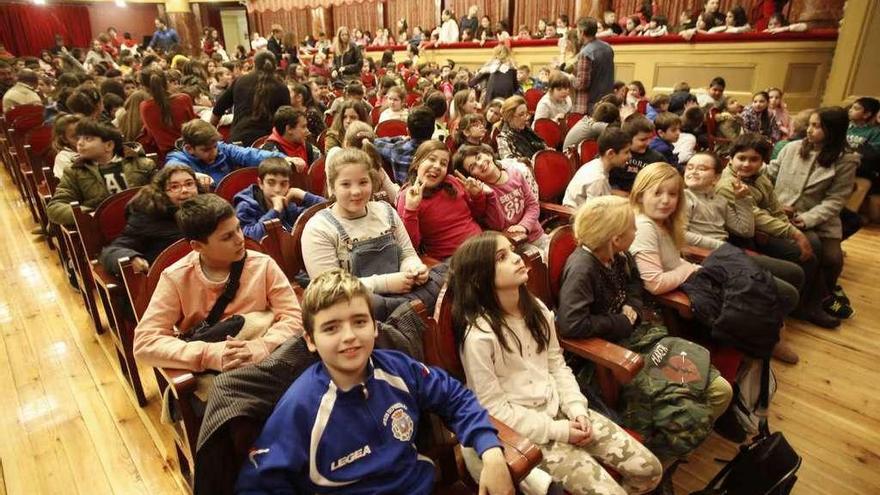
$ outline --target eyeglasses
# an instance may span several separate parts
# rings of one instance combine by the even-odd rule
[[[196,189],[196,182],[193,180],[189,180],[182,183],[174,183],[170,184],[165,188],[166,192],[176,193],[180,192],[183,188],[190,189]]]

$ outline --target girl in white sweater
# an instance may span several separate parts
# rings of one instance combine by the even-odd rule
[[[528,269],[507,239],[497,232],[486,232],[465,242],[451,259],[449,285],[454,295],[453,322],[468,385],[489,412],[541,447],[543,454],[542,467],[571,494],[602,493],[617,494],[650,492],[661,479],[662,466],[653,454],[610,420],[587,408],[587,399],[582,395],[570,368],[565,363],[556,333],[553,314],[527,290]],[[623,478],[619,485],[599,464],[600,462],[615,469]]]

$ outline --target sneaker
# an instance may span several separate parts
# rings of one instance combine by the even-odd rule
[[[844,305],[847,306],[851,306],[850,300],[840,285],[836,285],[832,293],[834,297]]]
[[[849,319],[854,313],[852,307],[845,303],[840,299],[837,298],[835,294],[825,299],[822,304],[824,311],[830,315],[840,319]]]

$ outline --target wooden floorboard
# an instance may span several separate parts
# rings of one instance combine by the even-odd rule
[[[29,235],[34,223],[6,174],[0,175],[0,281],[0,389],[6,394],[0,408],[0,494],[187,494],[177,468],[170,429],[159,422],[159,403],[154,377],[149,368],[140,371],[150,404],[140,409],[120,372],[114,348],[108,335],[95,336],[79,295],[70,288],[56,256],[40,239]],[[797,366],[774,365],[779,387],[771,408],[771,427],[782,431],[804,459],[795,495],[880,495],[880,337],[880,261],[880,227],[867,228],[845,243],[846,266],[841,279],[857,313],[838,330],[827,330],[790,320],[785,333],[802,358]],[[719,470],[715,458],[732,458],[736,446],[714,435],[676,472],[675,483],[679,495],[701,488]]]

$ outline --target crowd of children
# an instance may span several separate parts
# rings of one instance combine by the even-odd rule
[[[143,186],[127,207],[125,230],[99,254],[104,268],[118,276],[120,258],[130,258],[136,271],[146,272],[163,249],[184,238],[194,250],[164,270],[134,337],[134,354],[140,364],[219,373],[262,362],[287,340],[301,338],[321,358],[291,385],[268,420],[237,480],[239,492],[431,492],[434,470],[411,446],[426,411],[440,414],[462,443],[470,472],[489,493],[512,493],[513,487],[490,414],[540,446],[546,479],[526,478],[518,488],[527,493],[648,493],[663,477],[661,458],[592,408],[561,350],[559,338],[600,337],[630,348],[651,321],[652,298],[681,288],[703,268],[681,256],[686,245],[715,250],[729,243],[754,252],[749,261],[770,273],[782,313],[830,329],[855,314],[841,284],[846,208],[853,212],[878,179],[880,101],[858,98],[848,109],[827,106],[790,117],[779,88],[756,92],[746,108],[725,94],[726,82],[718,76],[699,94],[682,82],[673,94],[648,96],[642,82],[619,83],[566,132],[563,149],[595,139],[598,155],[582,157],[561,202],[571,208],[576,248],[565,264],[556,308],[549,308],[529,290],[529,271],[520,253],[535,247],[546,261],[550,239],[542,224],[532,156],[548,147],[530,125],[538,118],[564,122],[572,111],[572,78],[556,67],[540,68],[533,79],[528,66],[517,66],[503,46],[477,75],[453,63],[418,63],[419,32],[408,40],[410,58],[401,64],[362,58],[360,47],[372,43],[367,33],[340,28],[327,60],[319,42],[289,51],[278,28],[269,40],[254,38],[255,56],[226,62],[212,29],[205,34],[206,61],[149,48],[136,60],[128,50],[104,60],[107,49],[98,41],[85,65],[65,48],[38,67],[16,70],[20,87],[3,97],[4,112],[29,103],[44,104],[53,133],[54,174],[60,181],[46,209],[52,225],[74,224],[72,202],[93,209],[117,191]],[[466,384],[401,353],[374,349],[377,324],[404,302],[419,299],[432,309],[446,283]],[[245,249],[245,238],[262,239],[266,221],[277,219],[288,232],[310,207],[300,243],[308,285],[299,301],[286,275],[270,256]],[[444,11],[439,41],[504,39],[507,27],[477,20],[474,10],[457,25],[453,12]],[[662,36],[670,30],[665,16],[618,19],[608,12],[599,34]],[[722,16],[716,0],[707,0],[704,14],[683,31],[745,32],[739,6]],[[699,403],[711,424],[728,410],[733,388],[714,368]],[[228,201],[209,192],[233,171],[255,167],[257,179]],[[236,320],[272,313],[257,335],[239,336]],[[377,138],[373,126],[391,121],[405,121],[407,136]],[[327,182],[305,190],[292,183],[321,165]],[[783,337],[772,352],[781,361],[797,363],[798,355]],[[546,90],[533,113],[521,94],[533,87]],[[570,30],[562,15],[555,26],[544,22],[541,38]],[[506,86],[478,89],[473,84],[503,79]],[[219,341],[196,337],[207,331],[227,332]],[[50,89],[30,87],[38,70]],[[28,87],[38,96],[33,102],[20,97]],[[729,137],[711,150],[707,138]],[[0,59],[0,76],[12,67]],[[708,118],[719,126],[709,137]],[[375,38],[392,44],[389,32]]]

